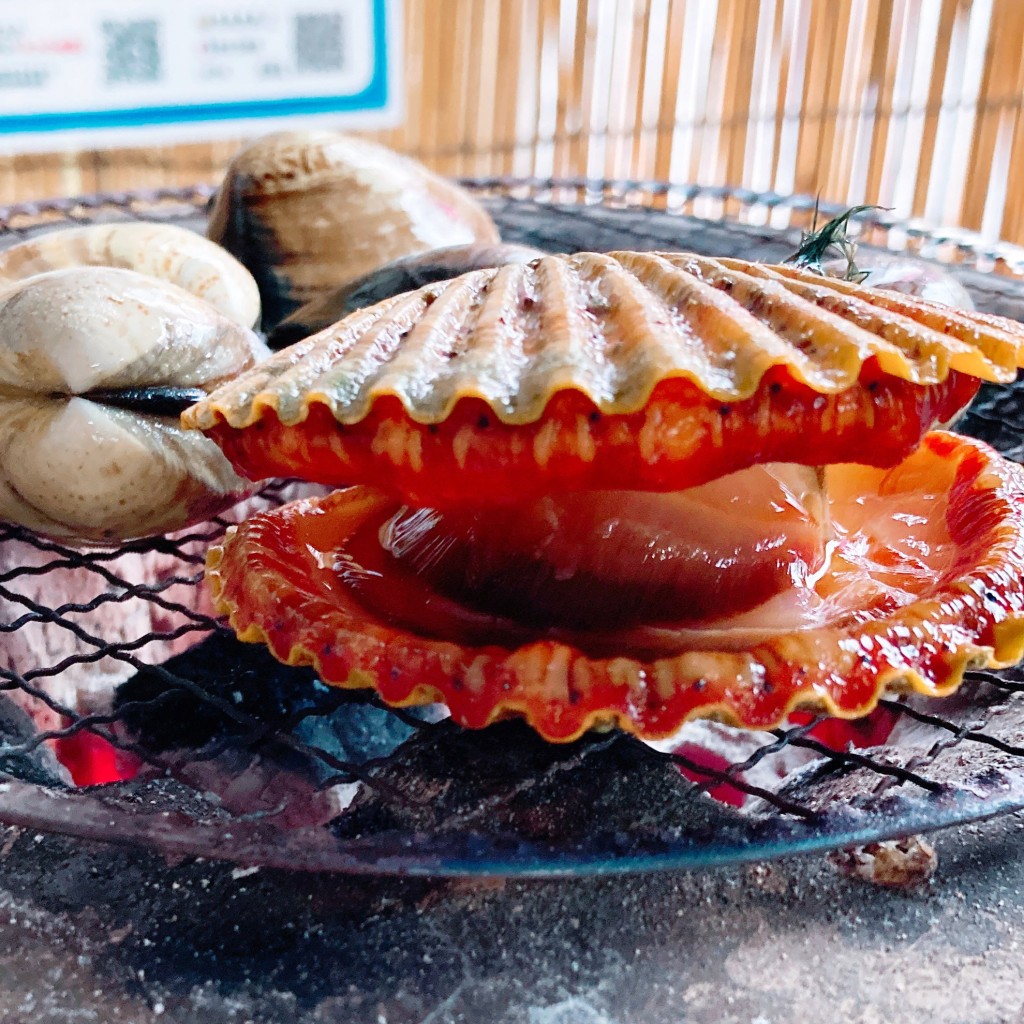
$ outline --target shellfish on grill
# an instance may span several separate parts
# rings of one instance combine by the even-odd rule
[[[289,475],[348,488],[251,518],[211,551],[207,570],[217,601],[242,639],[263,641],[281,661],[314,665],[325,680],[343,687],[372,687],[394,705],[444,701],[458,723],[476,728],[518,713],[550,740],[567,740],[609,722],[648,738],[671,736],[688,718],[712,716],[755,729],[774,726],[799,706],[849,718],[866,714],[890,688],[943,696],[956,689],[968,665],[1010,665],[1024,654],[1024,471],[978,442],[936,430],[974,397],[981,380],[1010,381],[1024,362],[1024,326],[802,271],[685,254],[624,252],[556,257],[470,274],[379,303],[278,354],[186,412],[184,421],[207,432],[246,476]]]
[[[914,260],[892,254],[872,253],[869,258],[870,264],[858,268],[856,281],[861,285],[873,288],[882,288],[942,303],[961,310],[970,310],[975,307],[970,294],[964,286],[946,270],[920,260]],[[829,260],[821,266],[827,273],[839,277],[846,277],[849,272],[847,260]]]
[[[205,300],[226,316],[246,327],[257,327],[260,317],[259,293],[252,275],[227,251],[197,233],[172,224],[137,222],[112,222],[61,229],[41,234],[0,251],[0,288],[41,273],[81,266],[100,266],[127,269],[170,282]]]
[[[445,246],[499,241],[498,231],[488,214],[467,192],[414,161],[377,144],[330,130],[278,132],[257,139],[234,157],[212,207],[207,235],[233,253],[255,275],[262,297],[265,327],[269,330],[294,310],[397,258]]]
[[[328,294],[303,306],[287,317],[271,333],[267,341],[272,348],[281,348],[310,336],[332,325],[351,313],[402,293],[412,291],[436,281],[447,280],[475,270],[492,268],[515,263],[527,263],[546,255],[542,251],[523,245],[501,243],[493,245],[472,244],[432,250],[404,257],[382,266]]]
[[[31,276],[0,293],[0,518],[48,535],[86,542],[103,542],[166,532],[210,517],[253,490],[253,483],[238,477],[213,443],[178,425],[179,408],[249,368],[269,353],[256,335],[203,300],[170,283],[129,270],[105,267],[79,267]]]

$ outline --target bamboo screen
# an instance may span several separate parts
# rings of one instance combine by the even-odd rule
[[[814,193],[839,202],[874,202],[933,223],[958,224],[1024,244],[1024,0],[404,0],[406,115],[401,126],[377,137],[451,175],[624,178],[739,185],[762,191]],[[236,144],[220,143],[141,150],[16,157],[0,163],[1,196],[7,200],[215,180]]]

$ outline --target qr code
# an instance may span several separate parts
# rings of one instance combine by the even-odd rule
[[[300,14],[294,18],[296,63],[297,71],[304,72],[341,71],[344,64],[344,52],[343,17],[341,13]]]
[[[162,76],[162,65],[158,22],[153,19],[125,21],[105,21],[102,25],[105,47],[105,77],[107,83],[143,83],[159,81]]]

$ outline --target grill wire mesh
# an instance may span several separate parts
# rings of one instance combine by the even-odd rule
[[[615,733],[595,734],[567,746],[547,745],[516,721],[476,733],[455,729],[439,709],[389,710],[370,694],[328,689],[307,670],[276,665],[259,646],[241,645],[211,613],[201,582],[205,550],[239,516],[293,497],[302,486],[281,481],[228,515],[175,535],[104,549],[74,549],[11,526],[0,528],[0,790],[0,821],[94,838],[152,845],[170,855],[219,856],[244,863],[359,872],[469,873],[476,872],[551,873],[720,863],[860,843],[987,816],[1024,806],[1024,673],[972,672],[958,696],[941,701],[885,700],[879,712],[886,730],[855,747],[832,749],[817,718],[758,735],[704,725],[670,750]],[[813,200],[638,183],[478,181],[507,239],[551,249],[679,248],[773,260],[787,255],[811,215]],[[972,291],[980,308],[1011,315],[1024,315],[1024,262],[1018,249],[977,247],[969,236],[934,235],[880,218],[861,227],[864,240],[943,259]],[[120,218],[165,219],[200,228],[207,190],[67,200],[0,210],[0,245],[61,224]],[[1011,449],[1020,436],[1005,395],[997,395],[996,416],[981,407],[966,423]],[[120,782],[74,786],[64,764],[75,751],[104,759]],[[715,758],[697,756],[711,744]]]

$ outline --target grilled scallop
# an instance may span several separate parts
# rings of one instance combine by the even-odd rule
[[[444,701],[460,724],[476,727],[521,714],[545,737],[561,742],[610,723],[650,739],[671,735],[690,717],[714,717],[746,727],[772,728],[798,707],[850,718],[868,713],[888,689],[948,695],[969,666],[1013,664],[1024,651],[1024,472],[980,443],[931,428],[956,416],[984,381],[1010,381],[1024,361],[1024,328],[1013,322],[799,271],[686,254],[618,253],[558,257],[473,273],[380,303],[271,358],[186,412],[185,422],[206,432],[245,476],[296,475],[345,489],[252,517],[210,553],[207,571],[216,599],[242,639],[264,642],[282,661],[314,665],[328,683],[373,688],[394,705]]]

